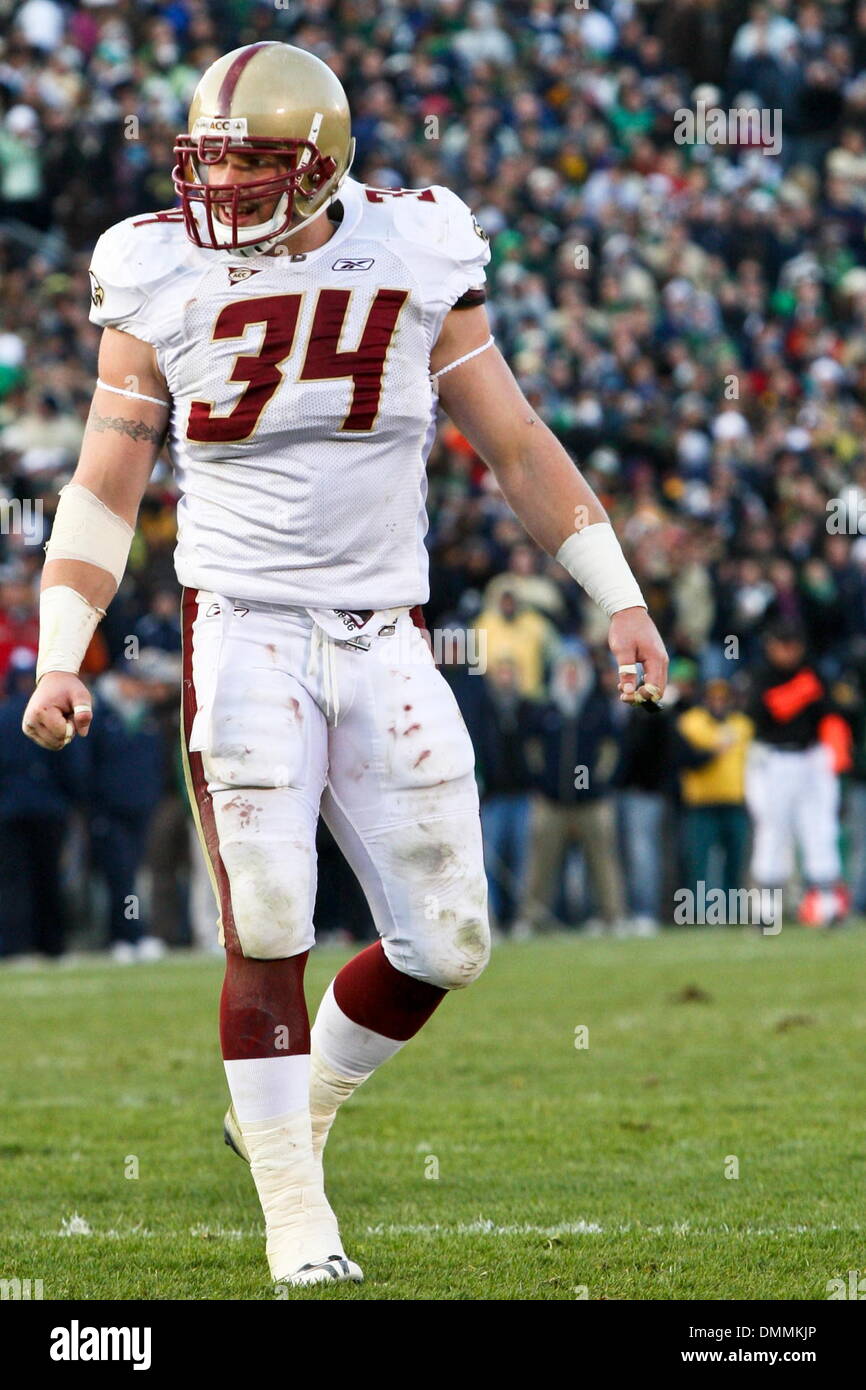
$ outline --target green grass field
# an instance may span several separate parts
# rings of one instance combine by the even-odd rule
[[[789,926],[775,939],[735,928],[676,930],[654,941],[591,941],[562,937],[498,947],[482,981],[445,1004],[424,1033],[368,1083],[339,1115],[327,1152],[326,1173],[347,1249],[366,1269],[366,1284],[288,1293],[301,1299],[825,1299],[827,1280],[866,1268],[864,1064],[866,1053],[866,928],[860,925],[825,935]],[[221,963],[192,957],[128,969],[100,963],[0,971],[0,1008],[3,1017],[0,1278],[42,1279],[45,1299],[270,1299],[259,1207],[247,1167],[223,1146],[220,1123],[227,1099],[215,1028]],[[322,949],[311,958],[308,994],[315,1003],[345,954]]]

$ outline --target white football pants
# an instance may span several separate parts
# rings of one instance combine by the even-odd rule
[[[839,849],[839,779],[830,766],[828,750],[820,742],[801,752],[780,750],[756,741],[750,748],[746,772],[746,802],[753,821],[752,875],[758,887],[784,886],[793,871],[795,846],[799,849],[804,875],[809,884],[831,885],[842,876]]]
[[[186,591],[184,598],[184,727],[190,796],[220,904],[220,943],[254,958],[285,958],[311,948],[316,884],[315,833],[320,811],[364,890],[388,959],[398,970],[439,987],[456,988],[474,981],[488,960],[490,940],[473,748],[457,704],[407,608],[379,611],[358,630],[348,615],[306,610],[242,602],[206,591]],[[368,649],[345,644],[365,640]]]

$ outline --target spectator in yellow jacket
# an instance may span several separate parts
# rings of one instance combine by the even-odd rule
[[[749,834],[749,821],[745,803],[745,775],[746,753],[754,732],[753,723],[747,716],[734,708],[730,683],[723,679],[714,679],[707,683],[703,698],[679,717],[677,727],[684,740],[695,752],[707,755],[700,765],[683,770],[680,775],[683,810],[683,849],[689,884],[694,892],[696,883],[704,882],[706,892],[719,887],[726,893],[741,887]]]
[[[549,621],[536,611],[519,603],[511,589],[500,589],[495,605],[483,609],[474,623],[481,636],[481,658],[486,664],[485,669],[491,670],[504,661],[512,663],[515,669],[518,694],[526,698],[537,700],[544,698],[546,669],[554,657],[559,641],[555,628]]]

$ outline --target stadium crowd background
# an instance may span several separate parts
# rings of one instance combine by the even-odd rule
[[[702,871],[745,883],[748,825],[740,794],[729,794],[728,863],[721,870],[689,819],[689,746],[681,716],[691,707],[727,722],[730,747],[749,739],[741,708],[767,623],[778,616],[804,624],[811,658],[849,715],[856,741],[846,779],[846,865],[856,910],[866,910],[866,740],[862,715],[866,649],[866,454],[866,3],[714,0],[596,0],[588,9],[554,0],[411,0],[399,5],[363,0],[72,3],[0,0],[0,491],[5,509],[0,558],[0,953],[59,952],[68,944],[114,945],[118,958],[209,938],[215,913],[190,837],[177,750],[179,631],[172,561],[175,501],[169,468],[161,463],[147,491],[127,577],[87,659],[101,710],[92,735],[56,758],[18,732],[36,645],[38,573],[57,490],[73,471],[95,377],[98,331],[88,323],[88,254],[101,231],[120,218],[173,205],[171,148],[199,73],[223,51],[266,37],[294,42],[327,60],[348,90],[358,147],[353,176],[377,186],[449,185],[469,203],[492,239],[488,304],[496,338],[530,400],[570,450],[607,506],[673,657],[667,711],[652,718],[618,703],[600,614],[525,535],[470,446],[444,420],[430,459],[431,630],[485,633],[486,676],[445,644],[444,666],[476,741],[496,919],[541,928],[563,921],[646,929],[670,916],[671,890]],[[782,111],[782,145],[776,158],[753,146],[677,144],[674,113],[698,102]],[[356,889],[335,871],[322,874],[319,926],[362,934],[372,929]],[[827,499],[841,499],[841,534],[828,525]],[[582,858],[560,854],[570,837],[586,846]]]

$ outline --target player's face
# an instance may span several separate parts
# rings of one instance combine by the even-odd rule
[[[208,182],[211,187],[260,182],[279,177],[288,170],[288,162],[276,156],[243,154],[229,151],[222,160],[208,166]],[[254,226],[266,221],[272,216],[279,200],[278,195],[269,198],[239,202],[237,222],[239,227]],[[231,206],[216,206],[217,219],[227,224],[232,222]]]

